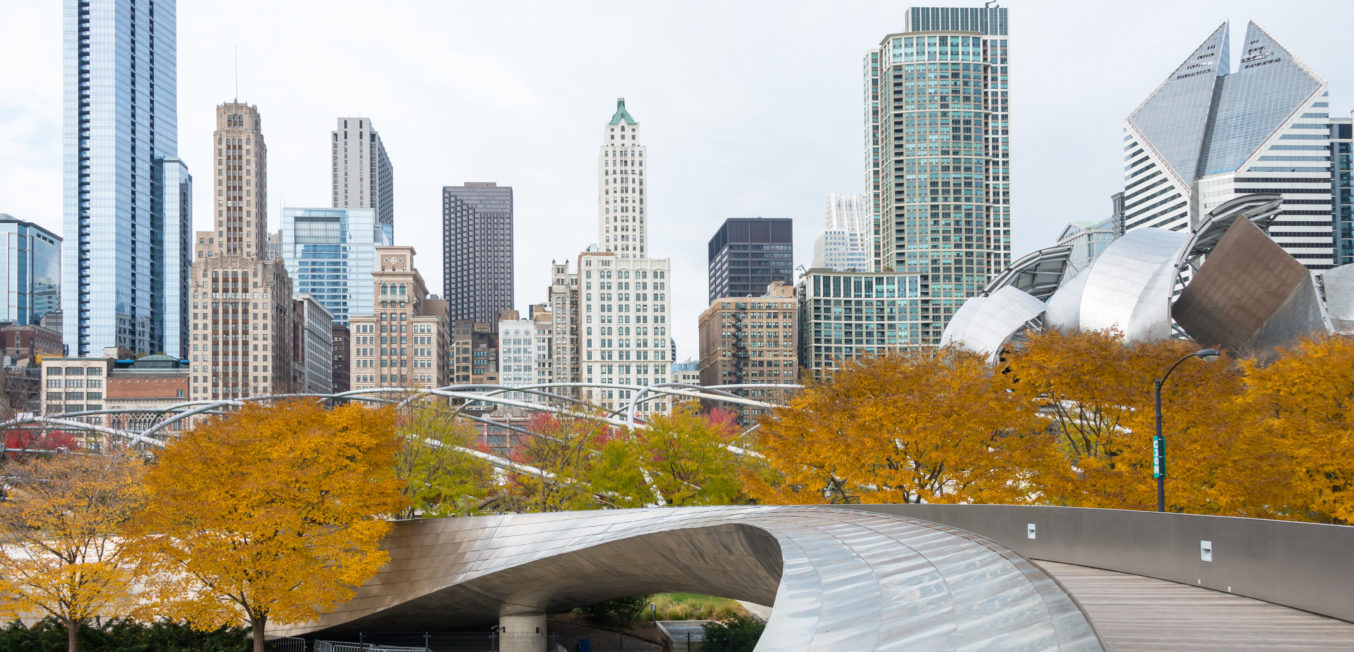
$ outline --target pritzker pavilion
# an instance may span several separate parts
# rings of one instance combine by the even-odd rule
[[[1129,342],[1187,336],[1203,344],[1245,354],[1264,354],[1310,333],[1348,332],[1354,325],[1354,264],[1313,273],[1286,252],[1266,232],[1279,214],[1281,199],[1278,195],[1255,194],[1238,197],[1217,207],[1186,232],[1147,227],[1127,232],[1083,270],[1069,269],[1070,245],[1040,249],[1018,260],[957,311],[942,340],[994,358],[1030,329],[1087,330],[1118,329]]]

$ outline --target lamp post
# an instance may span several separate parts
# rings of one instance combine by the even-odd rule
[[[1155,400],[1156,431],[1153,441],[1153,474],[1157,484],[1157,512],[1165,512],[1165,478],[1166,474],[1164,440],[1162,432],[1162,409],[1161,405],[1162,387],[1164,383],[1174,369],[1186,360],[1196,357],[1206,362],[1212,362],[1220,356],[1220,352],[1215,349],[1202,349],[1183,357],[1174,363],[1161,378],[1154,380]]]

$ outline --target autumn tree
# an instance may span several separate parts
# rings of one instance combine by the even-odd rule
[[[393,467],[399,446],[393,410],[349,405],[326,410],[313,401],[295,400],[268,406],[248,404],[232,415],[208,420],[169,444],[146,476],[147,507],[129,549],[139,557],[154,611],[206,630],[243,621],[252,629],[255,651],[262,652],[267,622],[304,622],[352,597],[353,590],[375,574],[388,559],[378,544],[391,527],[385,516],[398,513],[406,503]]]
[[[494,487],[495,480],[492,467],[484,460],[467,452],[475,447],[475,428],[463,420],[456,419],[451,408],[441,403],[422,403],[404,410],[399,417],[399,431],[402,441],[401,447],[395,457],[395,473],[405,481],[404,493],[409,503],[399,516],[407,519],[417,516],[432,517],[474,514]]]
[[[740,431],[732,414],[721,410],[700,414],[696,403],[679,404],[671,413],[652,416],[646,425],[626,435],[613,438],[604,445],[587,476],[594,489],[606,491],[627,506],[641,506],[654,503],[660,495],[667,505],[718,505],[745,502],[739,473],[742,466],[738,457],[730,448]]]
[[[886,355],[846,362],[828,381],[812,383],[786,407],[774,409],[760,427],[757,451],[764,455],[771,473],[745,472],[749,492],[767,502],[785,503],[924,502],[1026,502],[1029,461],[1048,440],[1033,429],[1033,410],[1029,403],[1011,397],[1005,376],[995,373],[981,356],[949,348]]]
[[[43,612],[60,620],[67,630],[68,650],[77,650],[79,629],[100,614],[125,613],[131,606],[130,596],[134,575],[118,543],[118,531],[139,511],[141,496],[138,487],[143,465],[139,459],[119,452],[105,455],[66,453],[30,457],[23,462],[12,462],[4,466],[5,481],[11,490],[0,506],[0,610],[8,619]]]
[[[507,483],[500,502],[507,510],[519,512],[544,512],[600,508],[611,504],[594,489],[588,481],[596,453],[618,434],[613,428],[600,420],[583,417],[560,417],[550,414],[538,414],[531,419],[525,428],[535,435],[522,437],[510,457],[523,467],[507,473]]]
[[[1243,430],[1271,456],[1268,468],[1252,466],[1239,471],[1239,480],[1250,483],[1270,482],[1282,487],[1281,495],[1269,497],[1279,509],[1272,516],[1345,524],[1354,523],[1354,340],[1347,336],[1323,336],[1306,339],[1284,350],[1266,365],[1250,359],[1243,364],[1246,369]],[[1255,476],[1278,469],[1283,481]]]

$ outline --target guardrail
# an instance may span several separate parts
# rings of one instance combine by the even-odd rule
[[[1258,519],[1123,510],[1033,506],[974,505],[852,505],[848,508],[912,517],[956,527],[991,539],[1030,559],[1054,561],[1134,574],[1229,592],[1344,620],[1354,622],[1354,527]]]

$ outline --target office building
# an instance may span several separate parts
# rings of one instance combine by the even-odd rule
[[[451,347],[451,384],[461,385],[499,384],[498,335],[495,331],[497,324],[467,320],[458,320],[452,324]]]
[[[555,317],[547,303],[529,305],[528,317],[532,321],[535,335],[535,383],[540,384],[546,384],[554,382],[553,364],[555,360],[553,356],[555,337]]]
[[[1330,156],[1333,177],[1332,184],[1336,248],[1336,266],[1354,263],[1354,118],[1332,118],[1330,136],[1331,144]]]
[[[708,293],[710,303],[721,297],[761,296],[769,284],[779,281],[789,284],[793,282],[793,258],[792,221],[787,218],[728,218],[721,226],[708,243]]]
[[[584,252],[580,256],[578,265],[580,288],[578,325],[581,381],[587,383],[638,385],[659,385],[669,381],[671,359],[669,277],[669,259],[623,258],[612,252]],[[613,411],[628,406],[635,390],[607,388],[585,388],[585,398],[591,403]],[[663,398],[644,403],[639,411],[665,413],[671,406],[671,399]]]
[[[579,301],[579,281],[577,272],[569,272],[569,261],[557,262],[552,260],[551,284],[547,290],[549,309],[553,319],[551,347],[551,382],[560,383],[580,382],[578,337]],[[570,390],[562,390],[572,395]]]
[[[412,389],[438,388],[449,384],[449,330],[446,301],[429,296],[422,276],[414,265],[414,247],[378,247],[377,252],[377,270],[372,273],[376,301],[374,314],[351,318],[349,326],[352,340],[350,378],[351,389],[393,388]]]
[[[450,318],[454,321],[467,320],[490,323],[496,329],[498,312],[512,308],[514,297],[513,236],[513,192],[511,187],[498,185],[493,182],[468,182],[461,186],[447,186],[443,188],[443,261],[444,295],[450,307]]]
[[[1069,223],[1060,235],[1056,245],[1071,246],[1067,261],[1068,268],[1067,273],[1074,274],[1089,267],[1092,262],[1111,245],[1120,234],[1116,231],[1113,217],[1100,221],[1081,221]]]
[[[699,362],[695,360],[689,359],[687,361],[675,363],[671,365],[671,382],[690,385],[701,385]]]
[[[1333,144],[1327,83],[1256,24],[1249,23],[1238,61],[1232,61],[1227,24],[1223,23],[1124,120],[1124,201],[1126,228],[1130,231],[1152,227],[1189,232],[1216,207],[1243,194],[1272,193],[1283,196],[1281,211],[1268,234],[1293,257],[1310,269],[1325,269],[1338,263],[1331,151]]]
[[[12,418],[16,412],[27,412],[40,415],[41,361],[46,358],[64,356],[64,348],[60,333],[36,324],[0,323],[0,348],[3,352],[0,365],[0,412],[6,419]]]
[[[598,163],[599,229],[599,244],[602,251],[615,253],[618,258],[645,258],[647,254],[647,242],[646,147],[638,140],[639,126],[626,109],[624,98],[618,98],[615,112],[605,128]]]
[[[332,393],[341,393],[351,390],[349,377],[351,361],[350,355],[351,339],[349,327],[343,323],[331,322],[332,389]]]
[[[799,332],[799,365],[817,380],[825,379],[842,361],[924,346],[920,295],[922,285],[920,275],[889,273],[870,274],[814,269],[802,276],[798,284]]]
[[[186,313],[168,315],[167,310],[185,308],[187,267],[191,262],[191,178],[177,156],[176,3],[150,0],[64,0],[63,57],[63,199],[62,292],[63,333],[72,355],[91,355],[109,346],[123,346],[142,354],[167,350],[178,356],[186,339]]]
[[[311,295],[332,314],[336,323],[347,324],[352,317],[373,315],[372,273],[376,268],[376,247],[390,245],[372,208],[312,208],[284,207],[282,211],[281,254],[296,293]]]
[[[267,153],[257,107],[234,101],[217,106],[213,148],[216,152],[213,230],[198,232],[191,298],[191,395],[195,400],[235,398],[288,393],[292,390],[292,287],[283,262],[266,259],[267,224],[266,163]]]
[[[43,381],[41,408],[42,414],[49,415],[71,412],[105,410],[132,410],[121,414],[92,415],[73,419],[119,429],[140,431],[163,419],[163,415],[149,410],[158,410],[188,402],[190,369],[182,360],[166,355],[147,355],[135,359],[131,351],[118,347],[109,347],[99,357],[67,358],[57,357],[45,358],[41,366]],[[84,432],[84,445],[95,449],[109,443],[96,433]],[[165,435],[181,432],[188,422],[184,421],[168,426],[161,432]]]
[[[375,222],[384,234],[384,243],[393,243],[393,168],[379,134],[373,129],[370,118],[338,118],[336,128],[332,133],[332,149],[331,153],[332,207],[337,208],[353,208],[372,209],[375,214]]]
[[[293,298],[292,347],[293,391],[300,393],[312,393],[327,394],[333,391],[333,356],[332,315],[312,296],[302,294]]]
[[[61,238],[41,226],[0,213],[0,321],[23,325],[39,324],[44,316],[61,309]]]
[[[537,383],[536,362],[536,346],[537,342],[535,323],[530,319],[506,319],[499,322],[497,327],[498,339],[498,357],[499,383],[506,386],[520,386],[533,385]],[[509,393],[508,397],[519,401],[527,397],[523,393]]]
[[[1007,9],[914,7],[904,14],[904,31],[888,35],[865,58],[867,188],[878,245],[874,270],[911,274],[919,285],[919,343],[937,345],[947,322],[967,297],[980,293],[990,278],[1009,265],[1010,253],[1010,172],[1007,51]]]

